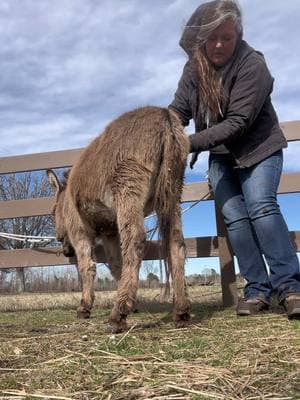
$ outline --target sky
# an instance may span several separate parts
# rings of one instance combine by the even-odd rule
[[[124,112],[145,105],[167,106],[172,100],[184,65],[187,58],[178,44],[184,26],[191,14],[203,2],[195,0],[0,0],[0,57],[1,63],[0,86],[0,157],[84,147],[113,119]],[[300,0],[239,0],[243,11],[244,37],[250,45],[263,52],[275,81],[272,99],[280,121],[300,120],[300,63],[299,48],[300,26],[299,22]],[[184,217],[185,236],[203,236],[215,234],[212,202],[203,202]],[[300,144],[294,143],[285,152],[284,171],[300,171]],[[207,154],[202,154],[194,170],[187,169],[186,182],[204,180],[207,163]],[[300,230],[300,219],[295,221],[297,199],[294,195],[281,202],[289,223]],[[215,265],[216,261],[205,259],[205,263]],[[188,267],[194,269],[196,259]],[[193,132],[192,124],[186,132]]]

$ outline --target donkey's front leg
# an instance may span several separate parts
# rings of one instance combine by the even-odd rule
[[[107,235],[103,234],[101,238],[102,238],[107,264],[108,267],[112,276],[118,285],[121,278],[122,266],[122,258],[120,246],[120,240],[118,234]]]
[[[94,290],[94,280],[96,273],[96,264],[93,260],[91,255],[92,253],[92,249],[91,245],[88,240],[82,239],[77,242],[75,250],[77,257],[78,267],[82,280],[82,296],[81,303],[77,310],[77,314],[78,318],[89,318],[94,301],[95,297]]]

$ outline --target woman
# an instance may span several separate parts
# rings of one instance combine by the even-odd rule
[[[249,46],[242,38],[243,32],[240,9],[235,1],[217,0],[205,3],[196,9],[187,24],[180,41],[189,58],[185,66],[173,101],[169,107],[179,115],[184,125],[188,125],[190,119],[194,120],[196,132],[190,136],[190,151],[194,153],[190,167],[195,163],[199,152],[209,150],[209,178],[216,200],[222,211],[227,228],[230,241],[238,261],[240,271],[246,282],[243,298],[238,300],[237,315],[249,315],[264,311],[269,308],[270,296],[273,291],[278,294],[280,303],[284,305],[289,318],[300,318],[300,283],[299,262],[289,236],[288,230],[277,203],[276,195],[282,169],[282,149],[288,145],[279,126],[277,116],[272,105],[270,96],[272,91],[273,81],[262,54]],[[262,254],[264,254],[270,272],[269,274]]]

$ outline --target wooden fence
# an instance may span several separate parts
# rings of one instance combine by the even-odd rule
[[[187,257],[219,257],[223,298],[223,305],[228,306],[235,304],[237,300],[237,292],[233,256],[228,240],[225,226],[219,210],[215,205],[216,215],[217,236],[186,238]],[[74,149],[75,150],[59,151],[0,158],[0,174],[6,174],[42,170],[50,168],[68,167],[72,165],[82,150]],[[76,260],[66,258],[60,253],[59,248],[34,248],[35,249],[0,250],[0,268],[30,267],[74,264]],[[53,204],[53,198],[37,198],[22,200],[4,201],[0,202],[0,219],[45,215],[49,214]],[[192,202],[200,200],[213,200],[213,195],[208,195],[209,189],[206,182],[186,184],[183,193],[182,202]],[[282,175],[278,193],[295,193],[300,192],[300,173],[287,173]],[[300,140],[300,121],[283,122],[281,126],[289,142]],[[154,260],[159,258],[159,243],[155,241],[148,242],[145,260]],[[290,234],[296,249],[300,252],[300,231],[294,231]],[[105,262],[105,256],[102,248],[100,245],[96,250],[97,262]],[[201,214],[198,219],[201,221]]]

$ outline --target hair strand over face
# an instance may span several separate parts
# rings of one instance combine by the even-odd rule
[[[194,46],[192,61],[195,67],[198,76],[199,88],[199,98],[205,109],[210,111],[211,116],[216,120],[221,113],[221,106],[224,96],[221,71],[215,68],[206,56],[205,45],[209,37],[216,28],[226,21],[231,20],[235,23],[238,38],[241,39],[243,30],[241,16],[241,11],[236,1],[232,0],[216,0],[203,4],[201,7],[201,24],[197,27],[198,31]]]

